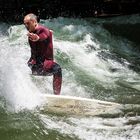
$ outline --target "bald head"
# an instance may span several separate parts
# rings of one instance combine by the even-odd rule
[[[28,14],[24,17],[24,21],[25,19],[32,20],[36,20],[37,22],[37,16],[35,14],[31,13],[29,14]]]
[[[37,20],[37,16],[35,14],[29,13],[31,14],[27,14],[24,18],[24,23],[27,29],[28,30],[30,31],[28,32],[33,32],[38,24]]]

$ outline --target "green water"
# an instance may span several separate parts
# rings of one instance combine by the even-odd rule
[[[63,78],[62,95],[66,95],[83,97],[115,102],[117,102],[124,105],[123,113],[115,116],[110,116],[110,115],[94,117],[66,116],[63,114],[59,115],[54,113],[50,114],[46,114],[40,111],[40,107],[42,102],[42,95],[47,94],[52,94],[52,77],[36,77],[32,76],[30,70],[26,64],[30,56],[30,49],[27,40],[27,32],[24,25],[11,25],[4,23],[0,23],[0,41],[1,45],[0,54],[0,140],[72,140],[134,140],[140,140],[140,111],[139,107],[140,101],[140,55],[139,57],[140,49],[139,35],[140,31],[140,20],[139,15],[132,15],[130,16],[118,17],[114,18],[100,19],[91,18],[85,19],[63,18],[61,17],[53,19],[41,20],[41,23],[53,30],[54,38],[54,48],[55,60],[61,65],[63,72]]]

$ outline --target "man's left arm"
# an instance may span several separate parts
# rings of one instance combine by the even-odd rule
[[[38,34],[39,38],[39,41],[41,41],[45,40],[49,37],[50,31],[47,29],[41,29]]]

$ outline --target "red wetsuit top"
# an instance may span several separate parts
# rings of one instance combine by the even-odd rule
[[[53,48],[52,37],[52,33],[48,28],[43,26],[44,25],[38,25],[38,26],[34,32],[36,34],[39,36],[39,40],[35,42],[30,40],[29,39],[29,43],[31,48],[31,57],[29,61],[33,60],[32,59],[36,61],[37,61],[37,58],[41,58],[42,62],[43,62],[46,60],[44,59],[49,60],[53,60]]]

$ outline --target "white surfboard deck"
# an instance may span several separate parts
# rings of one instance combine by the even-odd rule
[[[76,115],[93,116],[103,114],[112,114],[119,113],[121,105],[117,103],[110,102],[104,101],[93,99],[84,98],[72,96],[56,95],[48,95],[48,94],[44,96],[45,101],[46,99],[46,104],[43,105],[43,111],[47,112],[62,113],[68,115]]]

